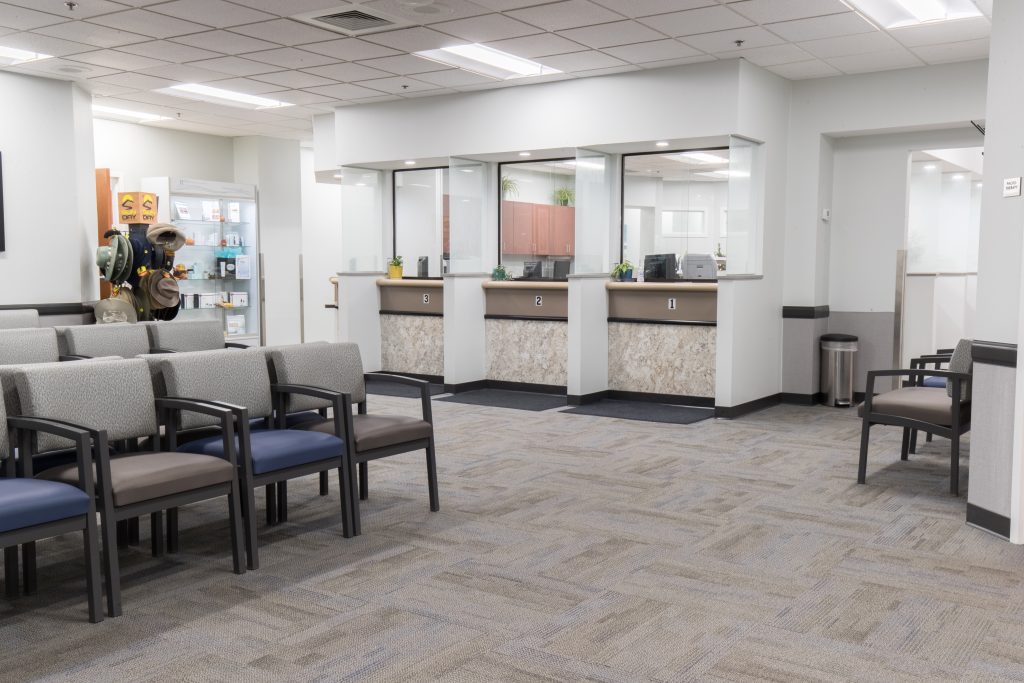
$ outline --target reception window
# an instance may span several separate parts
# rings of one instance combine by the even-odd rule
[[[575,248],[576,159],[561,159],[531,162],[505,163],[499,165],[500,221],[499,260],[511,277],[530,279],[565,279],[571,270]]]
[[[449,182],[448,167],[394,171],[394,255],[403,258],[404,277],[439,277],[447,272],[450,257]]]

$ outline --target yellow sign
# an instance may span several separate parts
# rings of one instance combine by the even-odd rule
[[[132,192],[120,192],[118,196],[118,208],[119,222],[126,224],[151,224],[157,222],[158,198],[154,193]]]

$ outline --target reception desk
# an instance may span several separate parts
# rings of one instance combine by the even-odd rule
[[[714,406],[716,366],[717,282],[664,282],[654,283],[610,282],[606,284],[608,295],[608,391],[620,396],[645,395],[671,402]]]
[[[428,378],[440,381],[444,374],[443,351],[443,318],[444,312],[443,281],[424,279],[381,279],[377,280],[380,305],[381,349],[382,370]]]
[[[568,284],[564,282],[540,281],[490,281],[482,284],[485,291],[485,318],[487,361],[487,378],[490,382],[550,391],[564,391],[567,381]]]

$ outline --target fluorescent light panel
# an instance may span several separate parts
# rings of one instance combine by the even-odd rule
[[[881,26],[888,29],[982,16],[981,12],[972,0],[846,0],[847,4],[867,15]]]
[[[294,106],[289,103],[249,94],[232,91],[201,84],[181,84],[158,90],[163,93],[183,97],[233,106],[243,106],[247,108],[264,109]]]
[[[98,104],[93,104],[92,109],[94,113],[111,115],[120,118],[133,119],[140,123],[152,122],[172,119],[170,117],[149,113],[129,110]]]
[[[16,48],[0,46],[0,66],[13,66],[52,58],[52,55],[44,54]]]
[[[674,154],[663,155],[664,158],[685,163],[710,164],[724,164],[729,162],[728,158],[708,152],[696,151],[685,152]]]
[[[414,54],[425,59],[497,79],[504,80],[561,73],[561,71],[527,59],[490,47],[479,44],[468,44],[418,52]]]

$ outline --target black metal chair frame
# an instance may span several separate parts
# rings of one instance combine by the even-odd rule
[[[869,371],[867,375],[867,383],[865,395],[858,473],[858,484],[865,484],[870,430],[873,425],[898,426],[904,428],[901,460],[908,460],[911,430],[920,430],[950,439],[950,492],[954,495],[959,495],[959,452],[961,435],[970,430],[970,421],[961,422],[961,399],[964,383],[970,381],[970,375],[947,370],[896,369]],[[876,412],[872,410],[875,380],[880,377],[902,377],[909,376],[914,384],[923,381],[923,375],[944,377],[951,381],[952,388],[951,407],[951,426],[939,425],[896,415]]]
[[[950,361],[954,349],[938,349],[935,354],[928,354],[911,359],[910,364],[910,369],[926,369],[930,364],[935,370],[942,369],[942,365],[946,364]],[[910,436],[909,440],[904,447],[912,454],[916,454],[917,450],[918,429],[910,430]],[[916,382],[905,382],[903,386],[922,386],[925,379],[930,375],[926,374],[918,376]],[[926,432],[926,442],[931,442],[933,438],[933,433]]]

